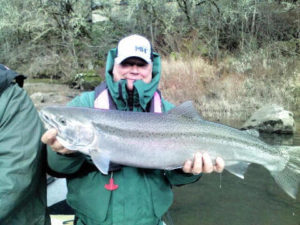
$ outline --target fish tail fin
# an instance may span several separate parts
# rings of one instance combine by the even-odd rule
[[[278,185],[282,187],[285,192],[293,198],[296,199],[298,188],[300,181],[300,146],[294,147],[285,146],[283,150],[282,151],[284,155],[287,155],[287,157],[283,157],[288,160],[284,169],[280,171],[272,171],[271,173]]]

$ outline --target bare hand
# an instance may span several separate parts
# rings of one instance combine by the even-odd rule
[[[63,154],[70,154],[75,152],[76,151],[69,150],[64,147],[56,138],[57,132],[57,130],[53,128],[51,128],[45,132],[41,138],[41,141],[46,144],[50,146],[51,147],[53,151]]]
[[[213,163],[211,158],[208,153],[203,153],[202,155],[199,151],[199,153],[196,153],[193,161],[189,160],[186,161],[183,167],[183,171],[186,173],[191,173],[195,175],[202,173],[209,173],[216,172],[221,173],[223,170],[225,166],[225,163],[223,159],[219,157],[216,158],[216,161],[215,166]]]

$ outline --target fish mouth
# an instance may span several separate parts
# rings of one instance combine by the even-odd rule
[[[58,130],[58,135],[60,132],[59,126],[60,127],[58,123],[48,115],[42,112],[40,112],[39,115],[41,119],[44,124],[45,128],[48,129],[54,128]]]
[[[69,143],[73,143],[74,145],[74,139],[73,139],[69,137],[65,134],[66,132],[64,126],[62,126],[55,118],[57,117],[54,117],[51,113],[50,115],[44,112],[39,112],[39,115],[46,129],[50,129],[53,128],[57,130],[56,138],[62,145],[70,150],[78,150],[73,148],[75,147],[71,144]]]
[[[63,135],[63,131],[64,130],[60,129],[60,124],[53,119],[52,118],[51,116],[46,114],[47,113],[40,112],[39,114],[41,119],[43,122],[46,129],[49,129],[53,128],[57,130],[58,131],[56,137],[63,146],[68,147],[69,150],[76,150],[71,148],[73,147],[69,145],[70,144],[68,143],[73,141]]]

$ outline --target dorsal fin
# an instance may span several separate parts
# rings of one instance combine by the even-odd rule
[[[202,120],[202,119],[195,108],[194,107],[192,101],[187,101],[179,105],[172,109],[173,110],[168,111],[168,115],[169,114],[179,115],[190,119],[197,120]]]

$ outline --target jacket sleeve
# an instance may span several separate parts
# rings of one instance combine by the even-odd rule
[[[184,173],[181,169],[176,169],[178,170],[166,171],[165,174],[170,184],[175,186],[179,186],[191,183],[193,183],[199,180],[202,175],[203,174],[196,175]]]
[[[85,160],[85,157],[80,153],[67,154],[65,155],[54,152],[48,145],[47,147],[47,151],[48,169],[48,173],[53,176],[60,177],[64,177],[70,174],[73,174],[77,172],[81,167]]]
[[[171,185],[173,185],[178,186],[195,182],[199,180],[201,176],[201,174],[197,175],[188,174],[183,172],[181,169],[176,169],[178,170],[166,171],[165,174],[166,176]],[[162,98],[162,103],[164,112],[166,112],[170,110],[175,107],[173,104],[163,99]]]
[[[1,169],[0,176],[0,224],[10,224],[5,222],[13,216],[15,220],[20,214],[20,210],[26,211],[26,207],[30,208],[32,217],[37,216],[37,207],[42,207],[40,204],[44,203],[44,211],[46,207],[46,175],[45,171],[46,165],[46,161],[43,146],[40,140],[42,134],[44,130],[36,110],[32,102],[24,90],[15,85],[12,85],[0,94],[0,165]],[[44,196],[39,194],[44,192]]]
[[[65,154],[65,155],[54,152],[48,145],[47,150],[47,156],[49,171],[47,172],[53,176],[60,177],[66,177],[69,175],[74,174],[79,171],[84,164],[88,162],[88,161],[85,155],[81,153],[77,152],[72,154]],[[70,102],[67,104],[68,106],[83,107],[93,107],[93,104],[94,92],[85,92],[80,95],[76,97]]]

